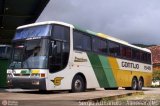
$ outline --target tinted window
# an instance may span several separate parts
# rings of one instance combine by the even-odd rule
[[[151,54],[150,54],[146,52],[134,49],[132,49],[132,59],[140,62],[151,64]]]
[[[14,38],[12,39],[14,40],[18,40],[22,39],[31,38],[43,37],[50,36],[50,34],[49,34],[51,26],[49,25],[41,25],[37,26],[31,27],[19,29],[16,31],[16,34]]]
[[[147,63],[151,64],[151,54],[147,53]]]
[[[69,41],[69,37],[70,33],[69,27],[62,26],[58,25],[54,25],[52,31],[52,36],[53,38],[58,40]]]
[[[141,57],[141,52],[138,50],[133,49],[132,52],[132,57],[134,60],[138,60],[139,61]]]
[[[7,47],[7,51],[6,56],[8,59],[11,58],[11,47]]]
[[[6,51],[6,47],[0,47],[0,57],[4,57]]]
[[[142,61],[147,63],[147,53],[143,52],[141,52],[141,59]]]
[[[49,63],[49,69],[51,73],[52,73],[63,70],[67,66],[69,58],[70,44],[70,28],[68,27],[63,26],[59,25],[54,25],[52,29],[52,41],[50,43],[50,51],[49,56],[50,54]]]
[[[106,41],[95,37],[94,39],[93,37],[93,51],[96,52],[104,54],[107,54],[107,46],[108,48],[107,43]]]
[[[120,56],[120,45],[116,43],[109,41],[109,45],[108,43],[109,47],[109,54],[113,56]]]
[[[74,45],[74,48],[77,49],[87,50],[91,50],[91,37],[86,34],[83,33],[78,31],[74,31],[73,36],[74,42],[73,40]]]
[[[49,69],[50,67],[50,72],[52,73],[62,70],[67,66],[69,57],[69,53],[70,47],[68,46],[70,46],[68,42],[58,41],[54,40],[56,41],[52,41],[51,43],[50,50],[50,59],[49,63],[50,61],[50,65]]]
[[[133,57],[131,55],[131,48],[124,46],[122,46],[121,49],[121,53],[122,57],[129,58]]]

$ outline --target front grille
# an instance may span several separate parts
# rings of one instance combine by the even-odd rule
[[[30,76],[30,74],[14,74],[14,76]]]

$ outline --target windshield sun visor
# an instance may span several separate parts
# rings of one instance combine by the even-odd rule
[[[30,38],[38,38],[45,37],[51,35],[49,33],[51,26],[49,25],[40,25],[42,26],[31,27],[17,30],[16,34],[13,40],[27,39]]]

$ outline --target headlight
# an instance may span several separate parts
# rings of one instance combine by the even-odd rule
[[[7,73],[7,77],[12,77],[12,73]]]
[[[46,78],[45,73],[39,73],[35,74],[33,73],[30,75],[34,77],[38,77],[45,78],[45,76]]]
[[[13,75],[12,74],[12,70],[7,70],[7,77],[12,77]]]
[[[14,70],[11,72],[14,74],[16,74],[16,71]]]
[[[38,74],[33,74],[32,72],[31,76],[36,77],[40,77],[40,76],[39,72]]]
[[[12,70],[7,70],[7,73],[12,73]]]

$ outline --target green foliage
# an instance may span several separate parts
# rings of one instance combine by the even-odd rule
[[[155,70],[157,71],[153,71],[153,81],[155,81],[160,80],[160,70]]]

